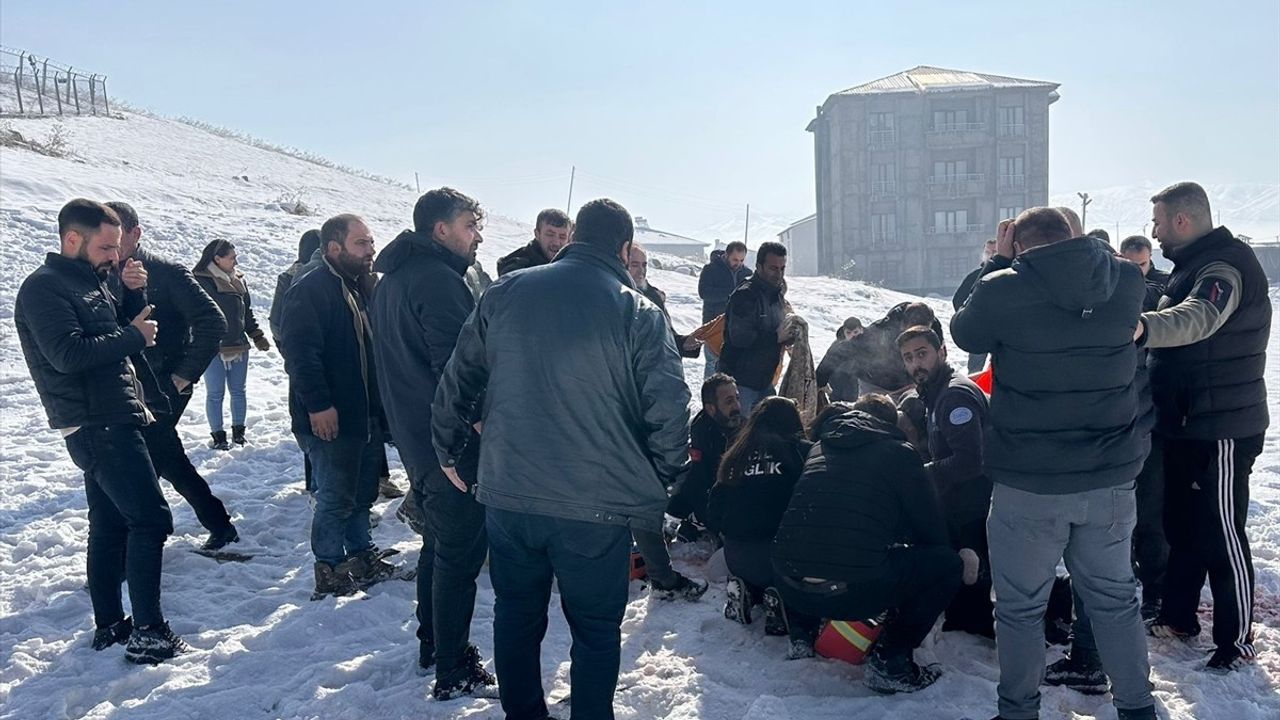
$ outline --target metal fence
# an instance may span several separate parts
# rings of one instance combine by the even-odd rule
[[[110,115],[110,108],[104,75],[87,73],[23,51],[0,46],[0,115]]]

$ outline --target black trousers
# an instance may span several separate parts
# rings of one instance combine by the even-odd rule
[[[938,618],[951,602],[962,582],[963,564],[955,551],[948,547],[917,546],[891,549],[883,572],[867,579],[812,585],[802,580],[778,575],[778,588],[788,608],[810,617],[845,620],[862,620],[874,618],[887,611],[892,611],[878,642],[879,652],[886,657],[909,656],[923,641]]]
[[[1263,434],[1246,438],[1213,440],[1164,439],[1165,495],[1165,530],[1170,547],[1161,618],[1176,628],[1198,633],[1197,611],[1200,594],[1207,575],[1213,598],[1213,640],[1218,649],[1233,649],[1247,657],[1254,656],[1252,627],[1253,611],[1254,571],[1245,527],[1249,500],[1248,480],[1253,464],[1263,447]]]
[[[71,459],[84,474],[89,524],[87,578],[97,628],[106,628],[124,618],[120,583],[127,581],[135,626],[150,626],[165,620],[159,603],[163,545],[173,530],[171,513],[161,491],[139,427],[135,425],[83,426],[65,440]]]
[[[156,475],[168,481],[191,506],[202,526],[211,532],[224,529],[232,522],[224,505],[212,492],[207,482],[198,472],[189,459],[176,429],[178,423],[192,395],[190,384],[183,392],[170,392],[168,396],[173,410],[172,414],[158,417],[156,421],[142,428],[142,434]]]
[[[1137,507],[1137,521],[1132,538],[1132,556],[1135,568],[1135,574],[1141,583],[1144,604],[1161,599],[1169,555],[1169,546],[1165,536],[1164,525],[1165,485],[1163,440],[1160,436],[1152,434],[1152,449],[1135,482],[1135,492]]]
[[[972,549],[978,556],[980,561],[978,581],[972,586],[961,585],[945,612],[944,630],[957,630],[994,638],[994,605],[991,598],[992,580],[985,518],[980,518],[951,528],[950,532],[953,548],[957,550],[964,548]]]

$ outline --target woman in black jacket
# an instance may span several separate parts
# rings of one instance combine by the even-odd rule
[[[710,493],[707,522],[710,528],[722,536],[726,563],[730,571],[729,596],[725,610],[726,617],[737,622],[750,622],[751,597],[762,597],[766,605],[766,632],[786,635],[786,627],[782,620],[780,604],[771,602],[773,575],[770,558],[771,544],[811,446],[804,436],[804,426],[794,401],[783,397],[769,397],[757,406],[722,459],[716,483]]]
[[[226,320],[227,329],[220,346],[220,353],[213,358],[204,374],[206,390],[206,411],[211,431],[211,448],[223,450],[230,448],[223,424],[223,400],[228,387],[231,395],[232,441],[242,446],[245,442],[245,424],[247,412],[246,387],[250,338],[256,348],[263,351],[270,349],[270,344],[254,318],[250,297],[243,275],[236,270],[237,258],[234,244],[225,240],[214,240],[205,247],[193,270],[193,275],[204,290],[216,303]]]

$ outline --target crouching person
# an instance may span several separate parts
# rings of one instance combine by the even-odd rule
[[[789,609],[811,617],[850,620],[868,619],[892,611],[878,642],[868,657],[864,681],[871,690],[884,693],[911,692],[931,685],[942,674],[936,665],[919,666],[912,656],[960,588],[966,565],[951,547],[936,495],[918,457],[897,427],[897,411],[889,397],[869,394],[852,405],[836,402],[815,420],[814,429],[818,444],[805,464],[773,544],[773,564],[779,590]],[[817,627],[792,627],[793,642],[801,632],[816,633]]]

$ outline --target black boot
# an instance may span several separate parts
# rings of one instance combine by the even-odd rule
[[[231,443],[242,446],[246,444],[245,435],[245,425],[232,425],[232,436]]]
[[[238,542],[240,538],[236,529],[233,524],[228,523],[225,527],[211,532],[210,536],[200,548],[207,551],[215,551],[223,549],[227,544]]]
[[[135,627],[126,645],[126,659],[137,664],[156,664],[186,652],[191,649],[182,639],[172,632],[167,622],[163,622],[156,625],[144,627]]]
[[[227,436],[225,431],[213,431],[211,434],[211,440],[208,446],[212,449],[219,450],[229,450],[230,446],[227,440]]]
[[[133,629],[131,618],[127,617],[110,626],[96,629],[92,641],[92,646],[95,651],[102,651],[116,644],[126,644],[131,636]]]
[[[905,693],[918,691],[934,683],[941,675],[940,665],[921,666],[915,663],[910,653],[891,655],[885,653],[878,644],[868,656],[864,673],[864,684],[873,691],[884,694]]]

